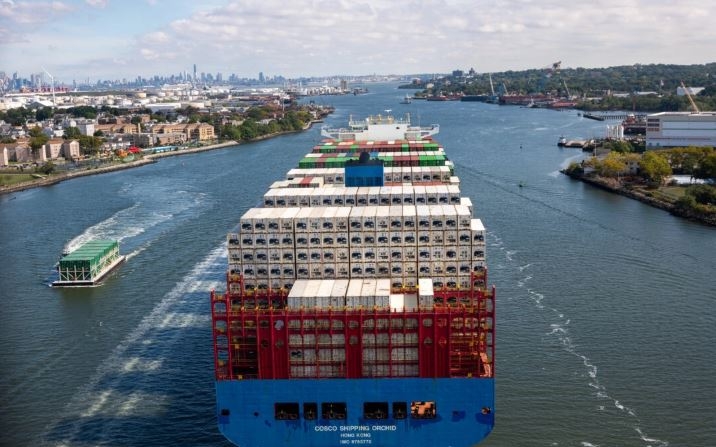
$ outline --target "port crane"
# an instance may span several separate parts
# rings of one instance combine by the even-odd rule
[[[55,81],[54,76],[47,71],[44,67],[42,67],[43,71],[50,77],[51,83],[51,87],[52,97],[53,107],[56,107],[55,90]]]
[[[561,61],[558,61],[551,64],[553,65],[542,68],[544,75],[539,79],[537,87],[537,92],[542,93],[545,89],[545,85],[548,79],[549,79],[554,75],[558,74],[561,68]]]
[[[683,81],[681,81],[681,86],[684,90],[684,92],[690,102],[691,105],[693,109],[696,114],[700,113],[700,111],[692,97],[690,93],[688,88],[685,85]]]

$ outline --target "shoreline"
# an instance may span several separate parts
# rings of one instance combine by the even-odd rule
[[[716,227],[716,218],[711,218],[707,216],[684,213],[678,209],[670,202],[646,195],[637,189],[632,189],[621,186],[617,187],[612,183],[599,177],[587,176],[575,173],[569,173],[562,169],[561,173],[575,180],[581,181],[588,184],[603,190],[630,198],[651,206],[668,212],[672,215],[683,218],[709,226]]]
[[[126,163],[121,163],[109,165],[87,170],[81,170],[73,171],[32,181],[4,187],[0,187],[0,194],[4,194],[18,192],[37,187],[50,186],[68,180],[75,178],[106,173],[143,166],[149,164],[156,163],[157,159],[166,157],[197,153],[240,144],[234,141],[230,141],[206,146],[153,154],[147,154],[140,159]]]
[[[0,195],[24,191],[25,190],[38,187],[50,186],[74,178],[100,174],[138,167],[157,162],[161,158],[191,154],[214,150],[232,146],[238,146],[288,134],[300,132],[310,129],[314,124],[323,120],[315,120],[306,124],[302,130],[280,132],[261,136],[249,141],[239,142],[233,140],[200,147],[183,149],[165,152],[144,155],[141,159],[129,162],[104,166],[88,170],[82,170],[74,171],[5,187],[0,187]]]

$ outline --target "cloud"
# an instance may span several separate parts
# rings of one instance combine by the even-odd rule
[[[85,3],[89,5],[90,6],[98,8],[104,8],[109,4],[109,0],[85,0]]]
[[[15,2],[11,0],[3,0],[0,4],[0,20],[7,20],[12,26],[37,24],[47,22],[73,10],[73,8],[65,3],[60,1],[46,2],[31,2],[23,1]]]

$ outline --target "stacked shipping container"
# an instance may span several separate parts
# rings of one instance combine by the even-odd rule
[[[439,144],[430,141],[392,141],[327,141],[313,149],[285,179],[274,183],[264,196],[263,207],[249,209],[228,237],[229,266],[226,295],[212,295],[217,378],[492,377],[494,290],[486,289],[485,229],[480,220],[472,218],[472,201],[460,196],[459,183]],[[344,186],[344,164],[368,150],[384,162],[383,177],[386,186]]]

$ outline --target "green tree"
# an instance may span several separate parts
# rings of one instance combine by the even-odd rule
[[[650,151],[643,154],[639,167],[641,173],[644,178],[651,182],[661,185],[666,177],[672,175],[672,170],[666,157],[654,151]]]
[[[258,123],[251,119],[246,119],[240,127],[241,133],[241,140],[248,141],[260,136]]]
[[[617,141],[608,142],[606,146],[611,147],[611,150],[620,153],[628,153],[633,152],[633,147],[630,142],[622,140]]]
[[[56,170],[56,166],[50,161],[48,161],[41,166],[37,168],[37,171],[46,175],[50,175],[51,174]]]
[[[695,170],[694,175],[697,178],[705,179],[709,178],[716,179],[716,150],[713,150],[708,154],[701,160],[697,169]]]
[[[44,107],[37,109],[37,110],[35,114],[35,119],[38,121],[43,121],[47,119],[52,118],[54,115],[54,109],[51,107]]]
[[[94,119],[97,115],[97,111],[94,107],[90,106],[78,106],[67,109],[67,113],[71,114],[74,117],[78,117],[90,119]]]
[[[43,133],[41,128],[39,126],[35,126],[28,131],[30,137],[29,144],[32,151],[34,157],[36,157],[40,149],[46,144],[49,139],[47,135]]]
[[[64,139],[78,139],[82,136],[80,131],[79,128],[75,127],[66,127],[64,130]]]
[[[78,139],[80,146],[80,150],[83,154],[90,155],[96,155],[101,147],[104,141],[98,137],[81,135]]]
[[[602,176],[616,178],[625,173],[627,168],[626,164],[623,159],[619,154],[614,152],[610,152],[599,164],[598,171]]]

